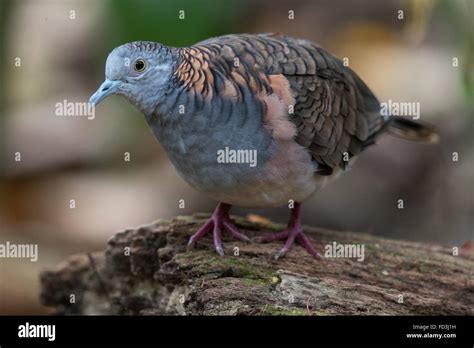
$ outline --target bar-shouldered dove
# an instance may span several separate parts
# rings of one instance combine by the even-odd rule
[[[297,240],[312,256],[319,257],[319,253],[304,233],[300,220],[301,203],[337,177],[359,153],[374,142],[379,135],[385,132],[407,139],[430,143],[437,140],[437,133],[430,127],[406,118],[381,114],[381,104],[362,80],[340,60],[310,41],[269,34],[242,34],[212,38],[186,48],[175,48],[152,42],[133,42],[117,47],[109,54],[106,64],[106,79],[90,99],[91,104],[96,105],[106,97],[113,94],[122,95],[145,115],[146,121],[181,177],[196,189],[219,202],[212,216],[189,240],[190,248],[208,232],[212,231],[215,248],[218,254],[224,254],[221,236],[223,229],[238,240],[250,240],[230,221],[229,210],[232,205],[257,208],[287,205],[292,207],[290,221],[285,231],[259,237],[260,242],[287,239],[283,247],[275,256],[283,257]]]

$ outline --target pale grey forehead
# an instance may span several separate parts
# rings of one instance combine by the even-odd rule
[[[123,45],[116,48],[110,53],[107,59],[106,64],[106,68],[105,72],[106,78],[111,79],[116,79],[125,74],[129,71],[133,53],[127,46]]]

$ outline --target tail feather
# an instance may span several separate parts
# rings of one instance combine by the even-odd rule
[[[437,143],[439,140],[439,136],[436,130],[431,126],[421,122],[415,121],[402,117],[392,117],[388,127],[387,131],[391,134],[401,138],[413,141],[421,142],[426,143]]]

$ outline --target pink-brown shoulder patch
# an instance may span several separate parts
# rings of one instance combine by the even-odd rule
[[[289,82],[284,75],[270,75],[269,78],[270,84],[274,92],[287,106],[294,105],[295,100],[293,96],[292,91],[290,87]]]
[[[290,107],[294,105],[294,99],[288,80],[282,75],[270,75],[269,78],[270,84],[273,90],[272,94],[261,96],[261,98],[266,105],[266,108],[263,119],[265,128],[269,130],[276,139],[289,140],[295,137],[296,133],[296,128],[289,118]]]

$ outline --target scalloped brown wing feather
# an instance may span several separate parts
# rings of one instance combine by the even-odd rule
[[[209,53],[210,66],[228,70],[232,74],[236,74],[247,82],[247,87],[254,93],[264,92],[272,94],[272,82],[280,80],[279,86],[286,86],[287,91],[282,92],[280,87],[280,94],[291,95],[294,99],[294,113],[289,115],[289,120],[297,127],[296,142],[310,150],[313,160],[318,162],[321,171],[329,175],[336,166],[345,167],[346,163],[342,158],[346,152],[350,157],[356,155],[373,142],[377,134],[383,129],[384,121],[379,112],[379,102],[370,90],[352,70],[344,66],[340,60],[309,41],[268,34],[248,35],[230,35],[206,40],[194,46]],[[240,64],[236,67],[232,65],[236,57]],[[283,77],[288,83],[280,82]]]

